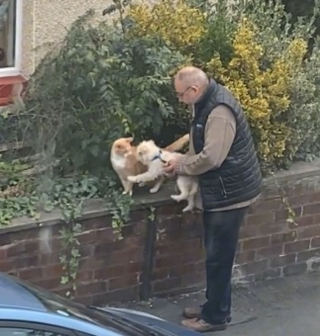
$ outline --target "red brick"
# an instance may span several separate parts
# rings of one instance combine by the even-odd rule
[[[155,281],[164,279],[168,278],[169,268],[158,268],[160,269],[153,270],[151,277],[151,279]]]
[[[314,216],[312,215],[306,215],[308,216],[304,216],[296,218],[294,220],[293,226],[298,226],[300,227],[305,226],[309,226],[314,224]]]
[[[246,225],[242,227],[240,231],[240,239],[242,239],[256,236],[258,231],[258,227],[255,225]]]
[[[307,215],[310,214],[318,214],[320,211],[320,203],[317,203],[313,204],[305,205],[303,208],[303,213]]]
[[[76,236],[76,237],[81,244],[85,244],[90,243],[97,241],[97,231],[95,230],[89,230],[91,231],[86,231],[81,233],[77,235]]]
[[[298,262],[302,261],[306,261],[314,257],[319,257],[320,253],[320,249],[315,249],[311,250],[300,252],[297,255],[297,260]]]
[[[275,215],[275,220],[278,221],[286,220],[289,218],[291,218],[291,211],[293,211],[295,215],[294,214],[295,218],[301,216],[302,212],[302,208],[301,206],[288,210],[290,209],[281,210],[276,212]]]
[[[181,277],[181,286],[180,290],[184,288],[192,286],[193,287],[204,283],[206,278],[205,272],[200,273],[188,274]],[[170,290],[169,288],[169,293],[179,292],[179,289],[178,291]]]
[[[1,247],[0,250],[0,261],[4,261],[7,257],[7,248],[5,247]]]
[[[297,196],[293,196],[288,198],[288,202],[291,208],[292,207],[302,206],[309,203],[310,195],[299,195]]]
[[[131,256],[130,252],[126,251],[115,251],[108,257],[110,258],[108,261],[110,266],[111,265],[117,265],[126,264],[130,261],[129,259]]]
[[[186,274],[195,273],[196,271],[196,269],[195,264],[191,263],[193,264],[180,265],[173,267],[169,269],[169,277],[176,277],[181,276]]]
[[[48,265],[56,264],[60,262],[60,251],[57,251],[55,252],[43,254],[41,252],[38,256],[38,259],[39,265],[47,266]]]
[[[270,238],[267,236],[268,237],[254,238],[243,241],[242,248],[243,251],[251,250],[255,250],[260,248],[269,246],[270,242]]]
[[[314,216],[314,220],[313,224],[318,225],[320,225],[320,214],[315,214]]]
[[[143,262],[132,262],[134,263],[130,263],[127,267],[126,271],[130,273],[130,274],[133,273],[137,273],[142,272],[143,266]]]
[[[97,295],[93,295],[92,300],[92,304],[97,306],[109,304],[116,302],[123,301],[125,297],[127,301],[134,300],[140,299],[139,298],[139,286],[134,286],[136,287],[132,287],[113,291],[99,294]]]
[[[44,279],[33,281],[31,282],[38,286],[44,288],[48,290],[56,289],[60,287],[61,283],[61,278],[59,277],[60,278]]]
[[[172,290],[176,288],[181,288],[181,282],[182,282],[181,278],[169,278],[164,280],[156,282],[153,284],[154,293],[157,294],[168,291],[168,290]]]
[[[0,272],[4,272],[7,273],[13,270],[14,269],[14,265],[11,263],[7,261],[3,262],[0,262]]]
[[[297,235],[298,236],[296,231],[289,231],[291,232],[287,232],[278,234],[273,234],[271,237],[271,245],[275,245],[284,243],[289,242],[295,241],[297,239]]]
[[[112,278],[120,277],[121,275],[125,274],[126,266],[124,265],[120,266],[115,266],[106,268],[98,269],[94,270],[94,279],[97,280],[106,280]]]
[[[276,269],[272,269],[266,270],[263,274],[263,278],[266,279],[275,279],[281,277],[281,268],[274,268]]]
[[[270,234],[279,233],[285,230],[287,226],[287,223],[283,222],[279,225],[279,222],[275,224],[271,224],[261,225],[258,227],[258,235],[263,236]]]
[[[205,252],[204,250],[200,250],[198,249],[199,250],[195,250],[189,253],[185,253],[183,256],[183,263],[197,262],[204,259],[205,257]]]
[[[300,263],[298,264],[294,264],[285,266],[283,270],[283,272],[285,276],[296,275],[301,274],[306,272],[307,268],[307,267],[306,263]]]
[[[304,238],[311,238],[316,236],[320,236],[320,225],[315,225],[313,226],[307,227],[300,230],[299,233],[299,238],[303,239]]]
[[[261,261],[257,261],[250,263],[242,265],[241,266],[241,270],[245,275],[256,274],[263,272],[267,269],[269,265],[267,264],[269,263],[268,260],[259,260]]]
[[[278,199],[264,200],[262,200],[258,202],[255,206],[253,211],[257,214],[260,213],[269,213],[275,211],[281,210],[285,206],[280,198],[276,198]]]
[[[316,248],[320,247],[320,237],[313,237],[311,240],[311,248]]]
[[[271,213],[262,214],[258,214],[248,215],[245,220],[245,225],[257,225],[273,223],[274,221],[274,212],[269,212]]]
[[[235,262],[237,264],[244,264],[249,262],[254,261],[256,253],[256,251],[249,251],[245,252],[239,253],[236,255]]]
[[[77,287],[76,291],[76,295],[79,296],[83,296],[88,295],[88,293],[92,294],[92,295],[100,293],[103,293],[107,291],[107,282],[103,281],[99,281],[97,282],[93,282],[85,284],[81,284]]]
[[[260,249],[259,248],[256,252],[256,259],[263,259],[268,258],[272,256],[277,256],[283,253],[283,245],[274,245],[272,246]]]
[[[310,243],[310,239],[305,239],[307,240],[302,240],[285,244],[284,250],[285,254],[286,254],[303,251],[309,249]]]
[[[87,282],[95,280],[93,277],[94,272],[91,270],[84,270],[86,271],[78,272],[77,277],[77,281],[83,282]]]
[[[122,277],[111,279],[109,281],[109,289],[110,291],[114,290],[128,287],[139,284],[139,278],[137,275],[133,274],[131,275],[123,275]]]
[[[308,195],[309,197],[308,201],[310,202],[307,202],[311,204],[315,203],[318,203],[319,205],[320,201],[320,192],[318,192]],[[307,203],[306,201],[305,204]]]
[[[60,264],[55,264],[57,265],[52,265],[43,268],[43,275],[47,278],[53,278],[58,277],[62,275],[64,271],[63,272],[62,265]]]
[[[13,258],[10,260],[7,261],[11,263],[12,263],[12,267],[15,269],[21,269],[30,267],[34,266],[38,266],[38,256],[36,255],[26,255],[22,257],[20,257],[22,256]]]
[[[43,277],[43,268],[36,267],[34,268],[32,267],[24,270],[20,270],[19,273],[19,278],[23,280],[33,280],[42,279]]]
[[[296,259],[296,255],[294,254],[287,254],[289,255],[280,256],[276,257],[271,260],[271,267],[274,268],[281,267],[294,263]]]
[[[184,255],[178,254],[170,257],[158,258],[155,261],[155,268],[159,268],[175,266],[183,261]]]
[[[89,296],[77,297],[74,298],[74,301],[81,304],[88,306],[91,306],[93,303],[93,298],[90,294]]]
[[[7,253],[7,257],[9,258],[17,256],[21,256],[21,255],[30,253],[34,253],[39,250],[39,242],[37,241],[21,241],[19,242],[14,243],[9,247],[8,248]]]

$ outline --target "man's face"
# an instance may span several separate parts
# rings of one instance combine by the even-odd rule
[[[194,104],[197,100],[199,90],[197,86],[189,86],[184,83],[183,82],[176,79],[175,78],[174,85],[177,97],[178,98],[180,102],[187,104]]]

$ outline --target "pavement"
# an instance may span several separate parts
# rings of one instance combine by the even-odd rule
[[[276,280],[262,282],[242,287],[235,288],[233,294],[233,318],[232,322],[227,330],[222,332],[208,333],[205,335],[226,336],[232,335],[253,336],[300,336],[304,335],[309,336],[320,336],[320,273],[310,273],[299,276],[294,276]],[[184,307],[198,305],[204,302],[204,290],[196,293],[187,294],[169,298],[155,298],[147,302],[133,302],[117,305],[124,307],[144,311],[176,323],[180,323],[181,319],[181,312]]]

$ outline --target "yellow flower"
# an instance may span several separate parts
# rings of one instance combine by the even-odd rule
[[[283,157],[284,153],[287,148],[287,141],[291,133],[290,127],[285,122],[279,122],[277,117],[288,109],[290,105],[290,91],[294,83],[295,75],[301,66],[307,49],[306,42],[300,39],[295,39],[291,42],[286,51],[281,58],[277,59],[266,69],[262,67],[263,56],[267,52],[257,41],[258,30],[248,19],[244,18],[239,25],[233,41],[234,56],[226,67],[223,66],[219,56],[215,55],[207,65],[208,70],[212,76],[223,81],[228,89],[231,91],[240,102],[246,114],[256,140],[261,161],[267,165],[274,165],[279,158]]]
[[[151,6],[144,4],[133,5],[128,9],[128,14],[135,22],[135,26],[130,32],[131,36],[143,36],[147,35],[154,36],[158,35],[168,43],[178,48],[191,45],[200,39],[202,35],[206,32],[205,19],[204,15],[198,9],[188,6],[184,0],[179,0],[176,2],[169,0],[162,0]]]

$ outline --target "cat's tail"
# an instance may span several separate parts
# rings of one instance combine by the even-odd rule
[[[187,144],[189,141],[189,134],[190,133],[186,134],[165,148],[163,148],[167,151],[172,152],[177,151],[183,148],[185,144]]]

